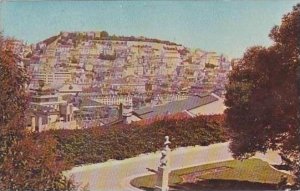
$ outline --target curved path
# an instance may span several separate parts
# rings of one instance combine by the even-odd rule
[[[159,164],[160,152],[155,153],[145,154],[132,158],[119,161],[113,160],[102,163],[75,167],[69,171],[64,172],[68,176],[72,176],[76,182],[81,184],[81,186],[86,185],[92,191],[96,190],[107,191],[117,191],[122,190],[126,191],[135,190],[140,190],[130,185],[130,180],[136,177],[151,174],[153,174],[145,168],[156,169]],[[214,144],[207,146],[200,146],[179,148],[172,151],[170,157],[170,166],[172,170],[204,164],[218,162],[233,159],[228,148],[229,142]],[[273,151],[269,151],[266,155],[258,154],[254,157],[260,158],[272,164],[277,164],[281,162],[281,159],[277,153]]]

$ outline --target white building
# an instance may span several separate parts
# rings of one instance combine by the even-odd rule
[[[132,96],[102,96],[100,97],[94,98],[93,100],[103,104],[106,105],[112,106],[113,105],[120,105],[121,103],[125,105],[133,105],[132,98]]]
[[[56,86],[64,84],[67,82],[71,82],[72,78],[72,76],[70,72],[45,72],[41,71],[43,72],[35,72],[32,74],[32,78],[31,83],[34,84],[38,84],[40,80],[45,81],[43,82],[47,85],[56,85]]]
[[[30,131],[36,131],[38,132],[53,129],[74,129],[78,128],[73,116],[73,111],[74,109],[72,104],[68,103],[62,99],[59,95],[55,94],[46,94],[42,95],[38,95],[32,96],[32,99],[30,103],[31,116],[31,124],[29,128]]]

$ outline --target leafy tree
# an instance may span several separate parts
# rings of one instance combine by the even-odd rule
[[[2,167],[2,178],[0,188],[6,190],[55,190],[59,191],[64,190],[72,190],[76,188],[71,181],[62,176],[62,171],[66,169],[66,163],[63,162],[63,160],[58,160],[58,155],[56,151],[56,147],[57,143],[53,138],[49,136],[45,137],[48,141],[40,140],[33,140],[32,136],[28,136],[23,139],[19,141],[11,147],[10,151]]]
[[[119,37],[115,36],[117,35],[112,35],[114,36],[111,36],[111,40],[119,40]]]
[[[60,173],[68,167],[58,155],[58,154],[55,150],[56,145],[54,141],[51,137],[46,137],[40,141],[34,141],[31,134],[25,129],[25,111],[28,106],[28,96],[25,89],[26,84],[28,80],[25,69],[18,65],[19,58],[7,47],[11,47],[11,41],[0,36],[0,85],[1,89],[0,94],[0,190],[69,190],[73,189],[72,183],[64,178]]]
[[[8,148],[18,139],[22,138],[22,134],[24,121],[24,112],[26,108],[27,104],[27,98],[25,90],[25,86],[29,78],[25,74],[25,70],[17,65],[19,59],[14,54],[8,47],[12,46],[11,45],[11,40],[7,39],[4,40],[2,36],[0,36],[0,85],[1,89],[0,94],[0,138],[0,164],[2,163],[5,157],[8,152]]]
[[[236,158],[246,158],[253,155],[257,151],[264,152],[268,149],[277,149],[293,161],[295,172],[299,179],[300,144],[299,139],[300,135],[299,124],[299,86],[296,82],[297,76],[297,68],[299,68],[300,62],[300,5],[296,5],[290,13],[284,15],[281,25],[274,27],[269,35],[274,42],[273,46],[267,47],[253,47],[247,50],[243,57],[233,69],[229,76],[229,83],[227,87],[227,91],[225,103],[228,108],[226,111],[226,121],[231,130],[231,141],[230,148]]]
[[[107,31],[101,31],[100,36],[101,38],[105,38],[109,37],[109,35]]]

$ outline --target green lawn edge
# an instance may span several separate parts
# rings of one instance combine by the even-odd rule
[[[260,159],[248,159],[243,161],[237,160],[232,160],[215,163],[207,164],[186,168],[175,170],[170,173],[169,178],[169,186],[175,186],[179,184],[183,181],[181,177],[183,175],[189,174],[210,169],[222,167],[227,167],[226,170],[220,172],[214,173],[204,174],[199,176],[200,179],[211,180],[228,180],[245,181],[249,182],[258,183],[277,184],[281,179],[281,175],[286,175],[290,184],[294,183],[292,176],[274,169],[270,165],[270,164]],[[135,178],[129,183],[136,188],[154,188],[156,180],[156,174],[151,174],[153,175],[149,175]]]

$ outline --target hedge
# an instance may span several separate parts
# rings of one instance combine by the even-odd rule
[[[164,141],[164,136],[168,135],[170,137],[171,145],[170,144],[171,149],[188,146],[201,145],[207,145],[228,140],[228,136],[226,130],[223,126],[224,122],[224,117],[221,115],[213,115],[209,116],[199,116],[194,118],[176,117],[161,118],[151,123],[143,122],[136,123],[129,125],[118,125],[110,127],[96,127],[88,129],[72,130],[53,130],[41,133],[36,136],[41,139],[47,135],[51,134],[58,142],[57,148],[60,154],[67,162],[71,162],[75,165],[104,162],[110,159],[115,159],[120,160],[136,156],[143,153],[155,152],[161,149]]]

